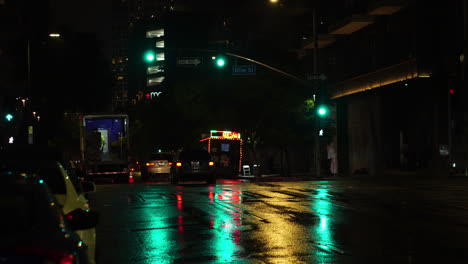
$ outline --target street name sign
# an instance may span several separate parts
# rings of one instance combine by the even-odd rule
[[[307,74],[306,76],[307,80],[322,80],[322,81],[327,79],[326,75],[323,73],[318,73],[316,74]]]
[[[256,75],[256,66],[254,65],[236,65],[232,66],[232,75]]]

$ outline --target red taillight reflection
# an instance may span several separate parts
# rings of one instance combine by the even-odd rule
[[[182,163],[181,162],[177,162],[176,165],[177,167],[181,167],[182,165]]]
[[[64,256],[60,259],[58,263],[61,264],[73,264],[74,262],[74,256],[72,255],[67,255],[65,256]]]
[[[152,162],[148,162],[150,163],[146,163],[146,166],[153,166],[156,164]]]
[[[209,166],[214,166],[214,162],[212,161],[210,161],[209,164]]]
[[[134,179],[133,176],[130,176],[129,179],[129,183],[134,183]]]
[[[47,258],[47,263],[67,264],[71,264],[75,263],[73,255],[63,252],[55,250],[39,248],[27,247],[18,247],[14,249],[18,253],[25,253],[43,257]]]

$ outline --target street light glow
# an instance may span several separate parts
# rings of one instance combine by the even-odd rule
[[[49,37],[57,38],[60,37],[60,34],[58,33],[51,33],[50,32]]]
[[[277,0],[270,0],[271,3],[277,3],[279,1]]]

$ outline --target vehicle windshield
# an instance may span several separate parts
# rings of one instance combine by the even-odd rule
[[[39,177],[45,181],[48,185],[50,189],[53,194],[66,194],[66,188],[64,178],[57,164],[53,162],[33,162],[5,161],[0,162],[1,170],[8,170],[21,175],[33,177]]]
[[[184,151],[180,153],[180,158],[182,161],[199,160],[205,161],[210,160],[210,155],[207,151],[203,150],[190,150],[188,151]]]
[[[169,154],[156,153],[151,155],[151,160],[165,160],[170,161],[172,160],[172,156]]]

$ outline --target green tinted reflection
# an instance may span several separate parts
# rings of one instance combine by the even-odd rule
[[[152,230],[148,230],[139,234],[140,235],[139,239],[145,247],[143,251],[148,257],[145,263],[157,263],[166,264],[173,263],[176,252],[179,248],[179,246],[175,238],[174,229],[167,227],[171,225],[169,218],[173,217],[177,212],[175,207],[164,206],[155,210],[155,208],[141,208],[139,219],[145,219],[145,221]]]
[[[214,210],[215,214],[210,216],[210,223],[212,223],[214,247],[213,249],[218,261],[231,263],[232,262],[238,260],[237,254],[241,249],[240,244],[241,234],[240,230],[241,222],[241,216],[236,203],[240,203],[240,198],[239,200],[240,192],[238,186],[233,186],[229,188],[224,187],[222,188],[216,188],[216,194],[222,194],[215,196],[216,210]]]
[[[325,249],[335,244],[333,237],[332,229],[330,224],[330,220],[332,205],[329,199],[328,189],[316,189],[317,193],[313,201],[311,206],[314,212],[316,213],[319,220],[315,226],[313,227],[312,234],[313,241],[320,245]],[[316,253],[317,256],[322,256],[329,255],[329,253],[325,251],[317,250]]]

